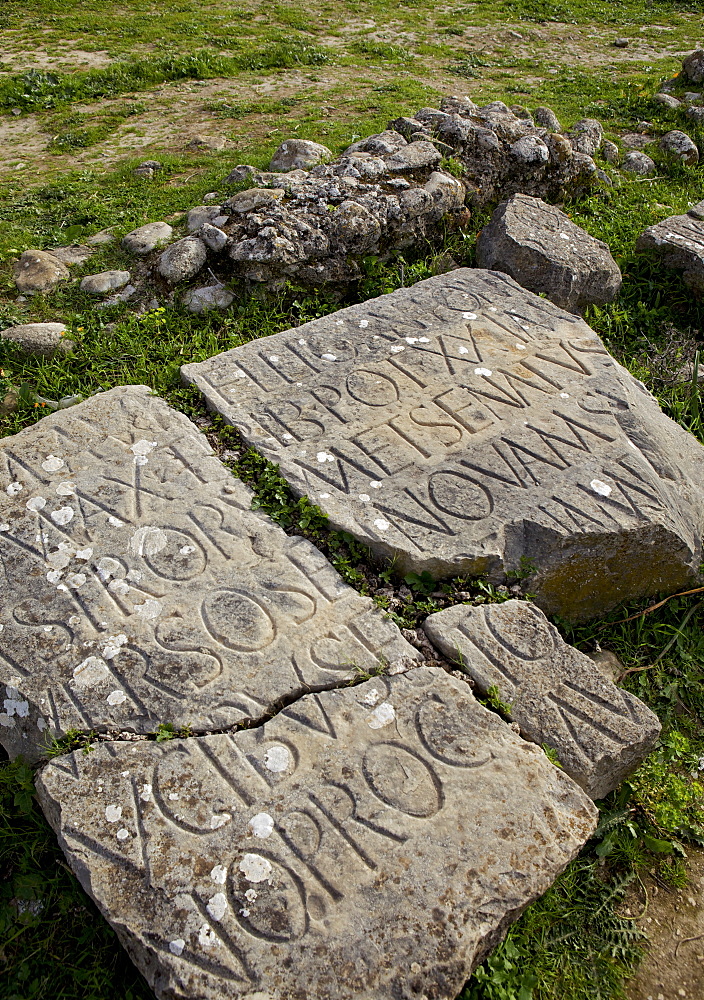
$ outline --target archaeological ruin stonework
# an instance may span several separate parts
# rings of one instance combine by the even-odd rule
[[[527,904],[546,889],[595,828],[597,812],[585,794],[540,751],[475,701],[468,686],[440,670],[421,668],[393,678],[375,678],[359,686],[307,696],[256,730],[166,743],[104,744],[90,754],[73,754],[50,763],[39,775],[38,795],[74,871],[108,919],[160,999],[379,1000],[425,997],[454,1000],[468,976]]]
[[[512,600],[505,603],[473,607],[458,605],[428,616],[423,626],[432,643],[450,660],[457,662],[476,684],[477,691],[484,695],[494,688],[511,719],[519,725],[523,736],[541,746],[546,745],[555,750],[565,771],[594,799],[603,798],[636,769],[653,747],[661,729],[658,718],[638,698],[607,680],[589,657],[565,643],[540,610],[530,603]]]
[[[624,599],[675,589],[694,577],[701,559],[703,451],[693,437],[663,415],[653,397],[608,354],[596,334],[579,318],[520,288],[511,278],[496,272],[460,269],[183,368],[184,378],[200,388],[209,404],[240,430],[246,441],[277,464],[294,489],[323,507],[333,525],[353,534],[381,555],[396,558],[398,568],[441,576],[486,574],[497,582],[508,571],[527,578],[523,584],[545,610],[575,619],[593,616]]]
[[[50,734],[62,735],[69,729],[151,733],[160,721],[201,731],[259,718],[301,692],[328,687],[382,663],[408,665],[420,656],[370,602],[346,585],[318,550],[302,538],[289,538],[274,523],[250,510],[251,494],[214,456],[205,439],[189,421],[139,385],[110,390],[0,442],[0,554],[3,573],[1,675],[6,697],[0,719],[0,738],[11,755],[35,756]]]

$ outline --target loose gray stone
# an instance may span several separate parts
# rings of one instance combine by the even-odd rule
[[[279,146],[271,161],[269,169],[276,172],[285,172],[296,169],[308,169],[333,158],[333,153],[324,145],[303,139],[293,138],[285,141]]]
[[[447,97],[443,97],[441,101],[440,108],[442,112],[452,114],[458,114],[464,117],[469,117],[478,112],[478,107],[468,96],[451,96]]]
[[[702,94],[698,92],[686,92],[684,95],[684,102],[688,104],[701,104]]]
[[[208,248],[215,252],[219,252],[223,250],[227,244],[228,238],[227,234],[220,228],[210,224],[206,223],[196,232],[198,236]]]
[[[209,206],[198,206],[188,211],[187,222],[188,233],[193,233],[198,230],[205,224],[209,224],[216,227],[220,227],[227,223],[229,216],[222,213],[220,206]]]
[[[391,173],[404,173],[431,168],[437,165],[442,158],[442,153],[429,141],[414,141],[397,150],[394,154],[388,157],[386,161],[386,166]]]
[[[76,245],[74,246],[64,246],[55,248],[51,248],[48,252],[68,267],[82,264],[89,260],[95,251],[91,246],[83,245]]]
[[[199,314],[211,309],[227,309],[234,300],[235,296],[229,289],[221,285],[212,285],[199,288],[190,289],[184,293],[182,300],[190,312]]]
[[[529,169],[536,166],[541,166],[548,163],[550,157],[548,147],[539,136],[526,136],[513,143],[510,147],[510,153],[518,162],[523,167]]]
[[[682,67],[682,75],[684,79],[696,84],[704,83],[704,49],[700,48],[691,53],[683,60]]]
[[[701,221],[704,220],[704,199],[690,208],[687,214],[693,218]]]
[[[697,575],[704,524],[704,451],[691,435],[663,415],[650,393],[608,355],[596,334],[581,319],[524,290],[505,274],[462,268],[183,368],[183,377],[200,388],[210,405],[241,431],[248,443],[278,465],[295,490],[322,506],[336,527],[350,532],[380,554],[397,558],[399,569],[449,576],[483,574],[500,583],[504,571],[520,571],[522,555],[538,567],[522,584],[546,610],[572,619],[593,616],[627,598],[657,592],[671,592]]]
[[[664,266],[682,271],[684,281],[697,291],[704,291],[704,222],[694,214],[698,205],[686,215],[673,216],[645,230],[636,243],[636,249],[642,251],[654,251]]]
[[[244,191],[239,192],[227,201],[223,207],[231,211],[241,214],[268,209],[274,203],[280,201],[285,195],[285,190],[281,188],[265,189],[251,188]]]
[[[536,293],[543,293],[555,304],[571,311],[583,310],[589,304],[611,302],[618,294],[622,281],[621,273],[606,244],[592,237],[574,223],[559,209],[535,198],[517,194],[496,209],[489,224],[483,228],[477,243],[477,259],[480,267],[499,270],[509,274],[522,286]]]
[[[384,661],[397,667],[420,656],[370,602],[346,586],[312,543],[287,536],[267,518],[250,511],[251,493],[219,462],[196,427],[141,385],[116,388],[52,415],[0,443],[0,623],[3,627],[0,683],[12,689],[0,718],[0,738],[11,755],[35,756],[48,731],[61,736],[68,728],[148,732],[164,721],[202,731],[260,717],[301,692],[330,687]]]
[[[679,130],[674,130],[665,134],[660,141],[659,145],[661,150],[668,156],[678,160],[688,165],[696,165],[699,161],[699,152],[697,146],[687,134]]]
[[[497,688],[500,700],[510,706],[509,717],[520,726],[521,735],[540,746],[545,744],[555,750],[565,770],[593,800],[603,798],[638,767],[653,747],[661,729],[658,718],[636,697],[608,681],[589,657],[565,643],[540,610],[530,603],[512,600],[505,603],[474,607],[458,605],[429,616],[424,624],[425,634],[442,654],[457,663],[471,677],[482,696],[491,688]]]
[[[645,176],[655,171],[656,165],[650,156],[638,150],[633,150],[626,154],[620,168],[627,172]]]
[[[558,118],[553,110],[548,107],[537,107],[533,113],[533,117],[536,123],[548,129],[553,132],[561,132],[562,128]]]
[[[0,331],[0,337],[4,339],[14,341],[28,354],[51,358],[55,353],[62,354],[70,353],[75,346],[73,341],[65,336],[67,328],[63,323],[31,323],[22,325],[12,326]]]
[[[102,295],[123,288],[130,280],[131,276],[129,271],[110,270],[96,274],[87,276],[82,279],[80,283],[81,290],[93,295]]]
[[[87,238],[86,243],[91,246],[97,246],[107,244],[114,241],[115,237],[110,230],[104,229]]]
[[[306,696],[260,728],[238,733],[167,742],[109,743],[50,762],[37,777],[38,796],[74,872],[110,922],[159,999],[237,999],[305,997],[309,1000],[410,1000],[422,996],[451,1000],[527,904],[544,892],[594,830],[598,811],[574,782],[475,700],[467,684],[437,669],[420,668],[398,677],[373,679],[357,687]]]
[[[166,249],[159,258],[158,271],[171,285],[191,278],[198,274],[206,262],[207,254],[205,245],[199,238],[191,236],[177,241]]]
[[[582,119],[576,123],[567,134],[574,150],[588,155],[593,157],[600,149],[603,138],[603,128],[597,120],[593,119]]]
[[[667,108],[674,109],[680,107],[681,103],[678,99],[671,95],[666,93],[657,93],[654,98],[655,102]]]
[[[145,255],[170,239],[173,233],[172,227],[163,222],[153,222],[138,228],[125,235],[121,242],[122,248],[136,255]]]
[[[378,156],[391,155],[407,144],[407,136],[391,127],[387,130],[358,141],[349,146],[344,152],[343,156],[356,152],[366,152]],[[415,135],[424,128],[421,122],[415,121],[415,127],[410,134]],[[403,123],[411,123],[413,119],[399,119]],[[426,134],[420,138],[428,138]]]
[[[608,140],[603,140],[601,150],[602,155],[607,162],[613,165],[617,165],[620,163],[621,155],[618,146],[614,143]]]
[[[185,148],[188,151],[198,152],[199,151],[219,151],[225,148],[227,144],[227,139],[222,136],[211,136],[195,135],[188,143]]]
[[[686,114],[687,119],[697,124],[704,124],[704,107],[692,106],[687,109]]]
[[[615,39],[613,43],[614,47],[621,48],[627,48],[630,43],[630,39],[624,37],[620,37]]]
[[[70,278],[70,274],[65,264],[61,261],[54,254],[39,250],[28,250],[23,252],[18,261],[13,264],[13,271],[15,283],[18,290],[25,295],[48,292],[59,283]]]

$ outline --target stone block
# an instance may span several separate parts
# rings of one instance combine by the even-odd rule
[[[480,266],[506,272],[524,287],[536,293],[543,293],[555,304],[571,311],[580,311],[590,304],[603,304],[617,297],[622,281],[621,273],[606,244],[590,235],[572,222],[565,213],[537,198],[517,194],[496,209],[489,224],[481,231],[477,244],[477,259]]]
[[[662,591],[671,592],[697,575],[704,524],[704,451],[692,436],[662,414],[653,397],[608,354],[594,331],[579,318],[526,291],[505,274],[461,268],[181,369],[184,379],[199,386],[210,405],[240,430],[247,442],[276,464],[297,493],[308,495],[327,512],[333,526],[350,532],[380,555],[396,558],[399,569],[443,576],[486,574],[498,583],[505,571],[522,571],[522,557],[533,561],[535,569],[523,584],[545,609],[573,619],[593,616],[625,599]]]
[[[645,230],[636,242],[636,249],[640,251],[651,251],[655,253],[663,265],[683,272],[683,281],[699,292],[704,291],[704,221],[691,211],[685,215],[673,216]]]
[[[424,627],[426,634],[442,654],[459,665],[473,680],[482,696],[491,688],[497,688],[501,702],[510,706],[509,718],[520,726],[521,735],[539,745],[554,748],[565,771],[594,799],[603,798],[637,768],[653,747],[661,729],[658,718],[637,697],[616,687],[588,656],[567,644],[538,608],[530,603],[512,600],[505,603],[480,606],[457,605],[427,617]]]
[[[38,778],[38,795],[75,873],[103,912],[160,1000],[283,998],[315,1000],[409,1000],[422,997],[454,1000],[474,967],[483,960],[527,904],[544,892],[592,833],[598,814],[584,793],[540,751],[477,703],[466,684],[437,669],[419,668],[394,678],[376,678],[356,687],[306,696],[257,730],[169,742],[111,743],[50,762]]]
[[[142,386],[125,386],[102,393],[0,441],[0,681],[7,689],[5,711],[0,714],[0,737],[8,752],[33,757],[49,732],[61,735],[68,729],[150,733],[163,721],[200,732],[260,717],[301,692],[329,687],[364,670],[420,657],[371,603],[346,585],[312,543],[287,535],[267,518],[250,510],[251,493],[221,464],[194,425]]]

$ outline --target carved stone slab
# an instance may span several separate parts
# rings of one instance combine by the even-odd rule
[[[391,678],[375,678],[359,686],[304,697],[262,727],[230,736],[220,735],[169,742],[103,743],[91,753],[58,758],[40,772],[39,797],[75,873],[104,913],[158,996],[175,1000],[243,998],[262,1000],[417,1000],[422,996],[450,1000],[524,907],[545,890],[593,831],[597,812],[583,792],[538,749],[477,703],[467,685],[438,669],[419,668]]]
[[[567,644],[538,608],[529,603],[512,600],[505,603],[475,607],[458,605],[429,616],[423,627],[431,641],[445,656],[455,661],[472,677],[482,695],[491,687],[498,688],[500,700],[510,705],[510,717],[518,724],[525,739],[554,748],[566,772],[594,799],[603,798],[643,761],[652,748],[660,732],[660,721],[637,697],[611,683],[589,657]]]
[[[268,519],[249,510],[251,495],[214,456],[205,439],[189,421],[141,386],[117,388],[45,419],[0,444],[0,682],[5,686],[0,736],[10,753],[32,755],[49,730],[61,734],[69,728],[152,732],[160,721],[201,731],[259,717],[302,691],[330,686],[360,669],[419,655],[367,600],[348,587],[314,546],[301,538],[289,538]]]
[[[682,271],[684,281],[698,291],[704,290],[704,222],[698,216],[695,210],[685,215],[673,216],[645,230],[636,242],[636,250],[655,251],[663,264],[667,267]]]
[[[692,437],[664,416],[651,395],[609,356],[599,338],[581,319],[522,289],[505,274],[463,268],[183,368],[183,376],[261,452],[277,463],[295,490],[308,495],[328,513],[333,524],[354,534],[380,554],[397,557],[400,568],[442,575],[487,573],[497,581],[505,570],[521,570],[524,556],[537,568],[525,584],[544,608],[570,618],[589,617],[628,597],[677,588],[695,573],[701,557],[703,450]]]

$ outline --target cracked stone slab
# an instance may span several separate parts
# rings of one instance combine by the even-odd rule
[[[510,718],[519,725],[522,735],[537,744],[552,746],[565,770],[593,799],[602,799],[638,767],[656,743],[661,727],[657,716],[635,696],[611,683],[590,657],[567,644],[538,608],[527,602],[511,600],[501,604],[478,606],[456,605],[429,616],[423,627],[430,640],[445,656],[454,661],[472,678],[481,694],[498,687],[500,699],[510,706]]]
[[[347,586],[312,543],[288,535],[267,518],[250,510],[252,493],[221,464],[196,426],[141,385],[117,388],[52,415],[0,443],[0,681],[5,687],[4,711],[0,711],[0,738],[11,755],[35,756],[48,731],[62,735],[68,728],[152,732],[159,722],[201,731],[259,718],[303,691],[332,686],[356,672],[420,657],[371,603]]]
[[[304,697],[258,729],[170,742],[102,743],[93,752],[57,758],[40,771],[38,796],[75,873],[108,920],[160,999],[387,1000],[454,1000],[468,976],[529,902],[544,892],[593,832],[597,813],[586,795],[535,746],[520,739],[504,722],[477,703],[468,685],[441,670],[420,667],[405,674]]]
[[[704,452],[694,438],[663,415],[652,395],[607,353],[601,341],[584,321],[525,290],[504,273],[461,268],[181,369],[185,380],[198,386],[209,404],[240,430],[247,442],[277,464],[294,489],[323,507],[334,526],[352,533],[379,554],[396,558],[399,568],[441,576],[486,574],[497,582],[505,571],[533,570],[524,585],[544,609],[574,619],[593,616],[629,597],[676,589],[697,574],[703,525]]]
[[[697,217],[696,206],[694,210],[685,215],[673,216],[645,230],[636,242],[636,250],[655,252],[664,266],[681,271],[683,279],[689,286],[698,291],[704,291],[704,221]]]

